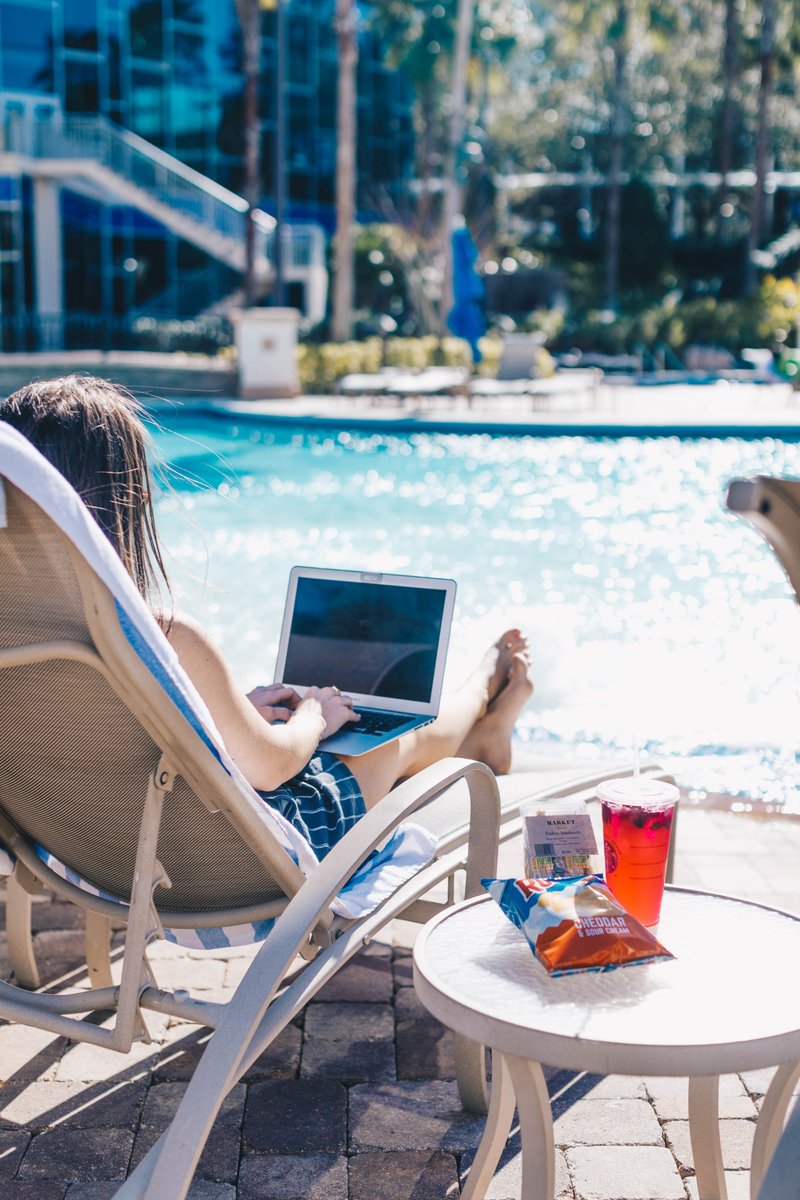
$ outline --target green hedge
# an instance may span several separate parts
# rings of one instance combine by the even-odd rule
[[[718,346],[736,353],[747,347],[776,347],[794,341],[794,331],[800,318],[800,291],[792,279],[765,276],[755,297],[749,300],[719,300],[709,295],[684,301],[673,292],[659,301],[624,309],[612,317],[600,310],[591,309],[571,314],[558,341],[563,348],[575,347],[609,354],[630,351],[641,345],[648,347],[664,345],[679,355],[688,345],[699,344]]]

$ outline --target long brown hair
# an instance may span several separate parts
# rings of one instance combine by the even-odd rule
[[[111,542],[142,595],[152,602],[157,599],[162,581],[169,593],[169,585],[156,532],[150,470],[147,462],[148,435],[141,419],[143,410],[133,396],[105,380],[89,376],[71,376],[33,383],[0,402],[0,419],[18,429],[51,462],[79,494]]]

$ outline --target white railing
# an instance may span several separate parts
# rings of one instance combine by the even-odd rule
[[[325,235],[323,229],[316,225],[292,224],[284,226],[283,243],[285,265],[296,268],[325,267]],[[267,236],[265,252],[272,262],[275,258],[274,247],[276,234],[273,229]]]
[[[7,149],[37,158],[97,161],[160,201],[180,210],[182,214],[227,237],[242,242],[247,205],[245,200],[136,135],[117,126],[101,116],[57,115],[51,119],[9,130],[6,139]],[[266,234],[274,225],[274,219],[261,212],[259,219],[261,230]]]
[[[8,113],[0,128],[0,151],[38,160],[58,160],[99,165],[147,195],[155,205],[151,214],[163,220],[165,205],[179,221],[172,227],[241,271],[242,267],[247,203],[242,197],[222,186],[142,138],[99,115],[64,114],[57,110],[45,118],[27,120]],[[282,228],[283,266],[304,276],[326,271],[326,237],[320,225],[286,223]],[[256,261],[275,263],[275,219],[266,213],[256,212],[257,229]],[[124,192],[117,187],[118,200],[125,202]]]

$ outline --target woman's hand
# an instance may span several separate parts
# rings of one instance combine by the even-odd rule
[[[298,693],[280,683],[269,685],[259,685],[247,694],[250,701],[265,720],[271,724],[277,721],[287,722],[302,700]]]
[[[335,687],[309,687],[297,709],[298,713],[308,710],[320,713],[325,722],[325,726],[320,736],[320,740],[331,735],[343,727],[346,723],[359,720],[358,715],[353,712],[353,701],[351,697],[344,695]]]

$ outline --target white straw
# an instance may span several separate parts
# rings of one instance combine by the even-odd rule
[[[633,757],[633,778],[638,780],[640,773],[640,746],[636,720],[634,719],[632,723],[632,736],[631,734]]]

